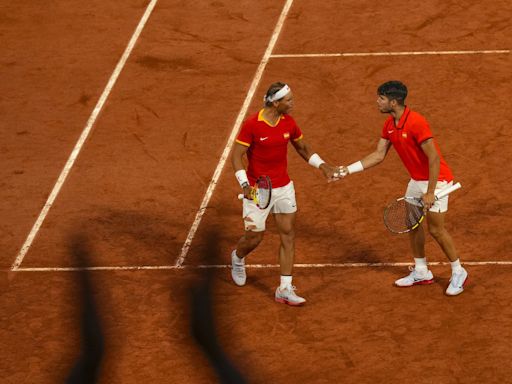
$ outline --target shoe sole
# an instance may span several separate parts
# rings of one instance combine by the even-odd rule
[[[469,279],[467,276],[464,282],[460,291],[456,293],[452,294],[444,292],[448,296],[456,296],[460,294],[464,291],[464,287],[465,287],[469,280]]]
[[[414,283],[410,285],[399,285],[395,283],[395,287],[396,286],[400,288],[406,288],[411,287],[417,285],[429,285],[433,283],[434,281],[434,279],[429,279],[431,280],[422,280]]]
[[[286,304],[292,306],[300,306],[304,305],[305,302],[297,303],[289,301],[285,299],[277,298],[275,298],[275,301],[279,303]]]

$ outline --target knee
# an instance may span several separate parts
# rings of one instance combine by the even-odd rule
[[[281,237],[284,243],[293,244],[293,243],[295,239],[295,232],[292,227],[292,229],[284,231],[281,232]]]
[[[445,231],[443,227],[439,227],[433,226],[431,227],[429,227],[429,232],[432,237],[436,239],[439,239],[443,237],[445,232]]]
[[[279,227],[279,231],[281,235],[290,236],[288,237],[293,237],[295,236],[295,232],[294,225],[291,223],[287,225],[283,225]]]

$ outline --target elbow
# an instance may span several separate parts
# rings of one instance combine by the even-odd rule
[[[438,154],[437,153],[429,159],[430,164],[436,166],[440,165],[440,158]]]
[[[238,169],[241,162],[241,160],[239,160],[239,156],[236,156],[234,153],[231,157],[231,162],[232,166],[235,171]]]
[[[376,164],[380,164],[385,159],[386,155],[386,153],[378,152],[375,157]]]

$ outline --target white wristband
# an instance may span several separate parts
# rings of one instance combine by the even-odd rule
[[[325,163],[325,161],[323,161],[317,153],[315,153],[309,158],[308,162],[310,165],[316,168],[319,168],[321,164]]]
[[[356,162],[347,166],[348,173],[350,174],[363,171],[364,169],[363,165],[361,161],[357,161],[359,162]]]
[[[244,183],[245,184],[249,185],[249,181],[245,170],[243,169],[235,172],[235,177],[236,175],[237,180],[242,188],[244,187]]]

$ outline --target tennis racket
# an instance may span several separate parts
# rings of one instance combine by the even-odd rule
[[[384,222],[387,229],[393,233],[400,234],[410,232],[419,226],[423,220],[425,216],[424,206],[420,198],[410,197],[405,196],[397,199],[385,208],[384,213]],[[455,185],[447,187],[436,193],[436,201],[462,187],[460,183],[453,184]]]
[[[272,186],[270,177],[266,176],[260,176],[256,181],[255,185],[251,188],[250,195],[250,199],[261,209],[266,209],[269,205],[271,200],[272,192]],[[241,200],[245,197],[242,193],[237,196]]]

